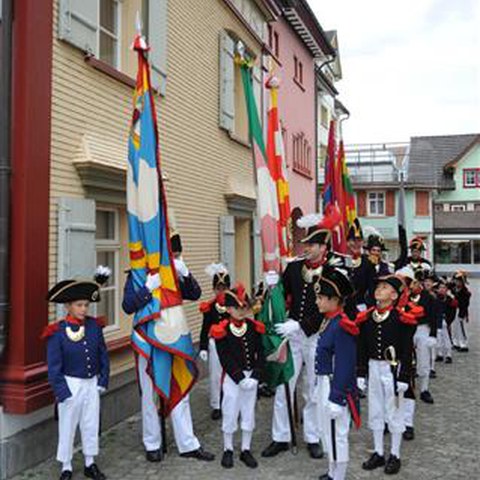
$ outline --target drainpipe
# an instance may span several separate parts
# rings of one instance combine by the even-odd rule
[[[1,25],[2,37],[0,41],[1,48],[0,83],[0,357],[3,353],[6,343],[7,319],[10,308],[9,299],[9,248],[10,182],[11,169],[10,162],[10,132],[11,116],[10,105],[12,62],[12,40],[13,0],[2,0]]]

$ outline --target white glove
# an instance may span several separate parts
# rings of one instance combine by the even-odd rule
[[[288,319],[288,320],[280,324],[275,325],[275,327],[276,333],[283,337],[290,337],[300,329],[300,325],[298,321],[290,319]]]
[[[279,276],[277,272],[273,271],[268,271],[265,275],[265,280],[268,287],[273,287],[277,285],[279,281]]]
[[[409,386],[407,383],[403,382],[397,382],[397,391],[400,393],[404,393],[408,390]]]
[[[199,353],[199,357],[203,362],[207,362],[208,360],[208,352],[205,350],[201,350]]]
[[[97,390],[100,395],[104,394],[106,392],[106,388],[101,386],[97,386]]]
[[[358,377],[357,380],[357,387],[360,391],[364,392],[366,389],[366,382],[365,378],[362,377]]]
[[[189,271],[184,261],[178,258],[176,258],[175,260],[174,258],[174,263],[177,274],[181,276],[182,277],[188,277],[189,275]]]
[[[259,382],[255,379],[251,378],[245,378],[240,381],[239,385],[241,389],[246,391],[255,389],[258,383]]]
[[[427,347],[430,348],[434,348],[437,344],[437,339],[435,337],[431,336],[429,336],[426,342]]]
[[[328,402],[327,407],[329,416],[333,419],[340,417],[346,407],[344,407],[333,402],[329,401]]]
[[[147,289],[151,292],[159,288],[161,284],[160,276],[157,272],[157,274],[148,274],[147,277],[145,285]]]

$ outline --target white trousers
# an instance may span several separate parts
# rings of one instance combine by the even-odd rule
[[[404,398],[403,400],[404,416],[405,426],[408,427],[414,427],[415,405],[415,400],[410,398]]]
[[[57,453],[57,460],[62,463],[71,462],[73,455],[73,449],[76,430],[79,425],[81,435],[82,449],[84,456],[97,456],[99,448],[100,397],[97,387],[98,384],[97,377],[86,379],[65,376],[66,381],[73,396],[58,404],[58,413],[59,419],[58,423],[59,439]]]
[[[329,462],[349,462],[349,445],[348,436],[350,428],[350,421],[351,417],[349,408],[346,406],[342,408],[342,414],[334,420],[335,430],[335,435],[332,435],[332,419],[329,413],[328,406],[328,401],[330,393],[330,379],[326,376],[320,376],[317,380],[321,382],[320,397],[320,410],[323,428],[322,429],[322,442],[326,447],[328,454]],[[334,459],[333,452],[333,436],[335,440],[336,459]]]
[[[161,446],[161,431],[160,420],[155,399],[157,396],[154,390],[151,378],[146,372],[147,364],[147,360],[139,354],[138,359],[138,375],[142,393],[141,397],[142,409],[142,427],[144,448],[148,451],[158,450]],[[179,453],[184,453],[196,450],[200,447],[200,443],[194,434],[189,398],[188,394],[177,405],[171,413],[173,432],[175,440]]]
[[[253,432],[255,425],[255,408],[257,397],[257,392],[258,386],[250,390],[244,390],[229,377],[231,376],[225,375],[223,383],[222,418],[222,431],[228,434],[232,434],[237,431],[240,416],[240,427],[243,432]],[[252,375],[250,371],[248,376]]]
[[[453,345],[457,347],[464,348],[468,347],[468,343],[466,335],[466,327],[467,323],[465,319],[459,319],[458,312],[452,324],[451,328]]]
[[[438,343],[437,348],[437,354],[444,357],[452,357],[452,346],[448,330],[447,323],[443,319],[442,328],[437,331],[437,339]]]
[[[314,368],[316,347],[318,338],[318,335],[313,335],[308,338],[300,328],[289,341],[294,363],[294,375],[289,383],[292,400],[292,409],[293,407],[293,396],[300,373],[304,369],[303,386],[303,396],[305,403],[303,410],[303,418],[304,440],[308,443],[318,443],[321,438],[321,426],[320,405],[313,397],[316,377]],[[284,384],[277,387],[275,396],[272,429],[272,437],[275,442],[287,442],[291,441],[291,436],[285,390]]]
[[[416,352],[416,358],[417,362],[416,366],[419,379],[419,386],[421,392],[428,390],[431,361],[431,347],[428,346],[428,339],[430,335],[430,329],[429,325],[419,325],[416,330],[413,341]]]
[[[222,374],[222,368],[219,359],[216,347],[215,340],[210,338],[208,347],[209,355],[208,359],[209,363],[209,376],[210,398],[210,405],[212,409],[220,409],[220,401],[222,385],[221,386]]]
[[[387,422],[390,433],[401,433],[405,430],[403,400],[404,400],[402,391],[395,397],[393,376],[390,365],[386,361],[369,359],[369,366],[368,397],[368,418],[369,428],[374,431],[383,431]]]

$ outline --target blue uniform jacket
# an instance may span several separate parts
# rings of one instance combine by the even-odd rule
[[[47,339],[48,380],[59,403],[72,396],[64,376],[88,379],[98,375],[98,386],[108,388],[109,372],[109,359],[101,325],[93,318],[89,317],[85,321],[85,335],[82,340],[75,342],[68,338],[66,331],[68,325],[74,332],[80,328],[78,324],[68,322],[68,320],[63,320],[48,327],[44,335]]]
[[[136,290],[133,282],[133,278],[130,272],[129,273],[124,288],[124,293],[122,305],[123,310],[128,314],[132,314],[139,310],[148,304],[152,298],[152,295],[146,286],[141,287],[140,289]],[[197,301],[201,296],[201,289],[198,283],[191,273],[186,277],[179,276],[179,284],[183,301],[184,300],[188,300]]]
[[[355,336],[358,335],[358,328],[355,323],[347,319],[346,315],[342,313],[331,319],[327,327],[320,335],[317,344],[315,362],[315,371],[317,375],[327,375],[332,376],[329,400],[332,402],[342,406],[347,406],[347,395],[356,396],[356,367],[357,355],[356,340]]]

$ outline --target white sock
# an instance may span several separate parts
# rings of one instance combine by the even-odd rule
[[[384,431],[382,430],[373,430],[374,443],[374,447],[375,451],[379,456],[383,456],[384,454],[384,447],[383,443],[384,437]]]
[[[330,462],[329,460],[328,469],[328,474],[333,480],[335,473],[336,463],[334,462]]]
[[[346,474],[348,462],[337,462],[336,464],[335,473],[333,477],[331,477],[335,480],[343,480],[346,478]]]
[[[72,465],[71,461],[67,461],[69,462],[63,462],[62,465],[62,471],[73,471]]]
[[[85,456],[85,467],[90,467],[94,462],[94,457],[92,456]]]
[[[242,451],[249,450],[250,450],[251,446],[252,437],[253,433],[252,431],[246,431],[242,430],[242,442],[241,449]]]
[[[402,435],[401,433],[392,433],[391,436],[391,453],[398,458],[400,458],[400,449],[401,445]]]
[[[224,439],[224,451],[229,450],[233,451],[233,433],[225,433],[224,431],[223,435]]]

